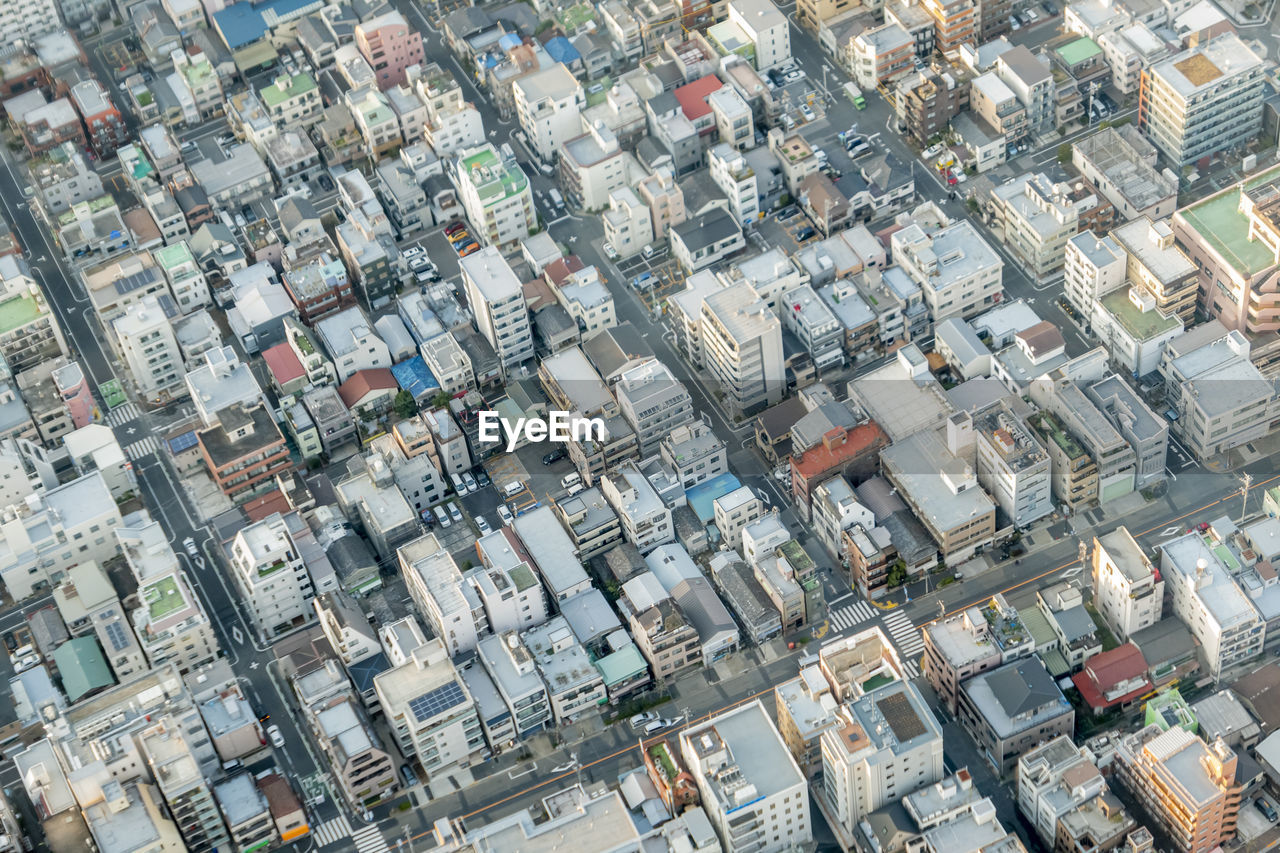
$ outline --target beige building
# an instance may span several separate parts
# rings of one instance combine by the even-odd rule
[[[1120,642],[1126,641],[1139,631],[1152,626],[1162,618],[1164,583],[1158,571],[1125,526],[1120,526],[1111,532],[1094,538],[1091,559],[1094,605]]]

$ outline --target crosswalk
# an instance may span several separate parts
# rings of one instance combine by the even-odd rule
[[[857,601],[852,604],[832,610],[827,617],[833,632],[841,633],[879,619],[898,652],[907,676],[913,679],[921,674],[917,660],[923,650],[924,644],[920,630],[904,613],[894,610],[882,612],[866,601]]]
[[[149,454],[154,453],[159,449],[159,439],[154,436],[150,436],[127,445],[124,449],[125,454],[130,461],[136,461],[140,458]]]
[[[108,424],[113,427],[117,427],[136,420],[142,416],[143,412],[136,404],[129,402],[111,410],[108,414],[106,419]]]
[[[312,832],[318,848],[324,848],[341,842],[349,845],[354,841],[354,849],[359,853],[386,853],[389,849],[384,837],[376,825],[368,826],[355,832],[345,814],[315,826]]]

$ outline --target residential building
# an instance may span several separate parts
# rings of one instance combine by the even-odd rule
[[[112,102],[107,91],[97,79],[91,77],[70,87],[70,99],[86,129],[87,139],[97,156],[102,159],[112,156],[117,148],[129,142],[129,131],[121,114]]]
[[[1074,712],[1039,658],[1032,656],[1006,664],[994,670],[976,675],[961,684],[958,699],[957,716],[979,746],[979,752],[998,775],[1003,776],[1013,770],[1020,756],[1049,737],[1060,735],[1070,737],[1074,730]]]
[[[1130,125],[1105,128],[1074,143],[1072,149],[1072,166],[1112,204],[1123,220],[1128,221],[1143,217],[1156,221],[1165,219],[1173,214],[1177,206],[1177,185],[1155,169],[1158,150]]]
[[[1051,467],[1048,454],[1031,431],[1005,402],[974,416],[973,427],[977,450],[977,477],[979,482],[994,498],[1007,517],[1018,527],[1026,527],[1054,510],[1051,489]]]
[[[954,118],[969,106],[969,83],[951,71],[939,73],[927,68],[907,75],[897,81],[894,105],[896,114],[906,127],[906,132],[918,145],[927,146],[932,138],[946,129]],[[919,6],[900,6],[903,10],[924,9],[926,13],[932,11],[929,4],[923,3]],[[936,35],[935,28],[931,26],[927,30],[929,39]],[[931,47],[924,55],[934,53]],[[934,8],[941,8],[939,4],[934,4]]]
[[[533,344],[528,312],[520,282],[498,250],[492,246],[486,247],[462,259],[461,264],[463,284],[478,329],[493,348],[501,362],[505,372],[533,356]]]
[[[699,314],[703,351],[702,363],[726,393],[725,400],[732,410],[744,414],[754,413],[778,403],[785,393],[786,385],[780,321],[750,285],[743,283],[723,288],[703,298]]]
[[[472,228],[493,247],[504,249],[513,247],[537,227],[537,217],[529,180],[514,157],[508,157],[490,144],[486,143],[479,146],[460,150],[452,168],[452,177]]]
[[[892,253],[901,268],[922,290],[929,313],[935,323],[952,316],[967,318],[977,315],[1001,301],[1003,294],[1001,283],[1003,262],[968,220],[960,220],[930,234],[914,222],[892,235]]]
[[[705,482],[728,471],[727,448],[723,440],[718,437],[703,417],[668,430],[661,440],[659,451],[663,462],[674,471],[682,486],[687,489],[700,483]]]
[[[495,633],[520,632],[544,623],[550,615],[550,607],[544,590],[531,564],[531,559],[510,531],[503,529],[480,538],[476,543],[476,552],[481,562],[481,568],[469,570],[465,577],[467,582],[473,587],[486,611],[489,629]]]
[[[138,734],[138,750],[144,758],[188,850],[192,853],[209,853],[229,843],[227,831],[219,813],[212,789],[203,772],[193,739],[184,733],[177,718],[167,714]]]
[[[1110,238],[1126,252],[1127,260],[1125,275],[1128,281],[1155,297],[1157,310],[1166,315],[1177,315],[1187,326],[1193,323],[1199,289],[1198,270],[1175,240],[1175,231],[1168,220],[1154,221],[1142,216],[1133,221],[1119,226],[1111,231]],[[1188,231],[1178,238],[1187,246],[1200,245],[1194,232]]]
[[[414,66],[421,66],[424,56],[421,35],[410,27],[403,14],[398,11],[390,11],[357,24],[354,30],[354,44],[360,54],[374,71],[378,88],[383,91],[399,86],[406,82],[406,70]]]
[[[789,33],[789,24],[786,18],[770,0],[729,0],[727,6],[728,20],[741,29],[751,43],[756,69],[764,71],[790,60],[791,52]]]
[[[313,601],[319,624],[330,647],[346,667],[371,657],[381,652],[377,635],[355,600],[342,589],[319,594]]]
[[[554,163],[562,146],[582,133],[581,110],[586,107],[586,98],[582,86],[563,63],[554,63],[549,67],[518,78],[512,85],[516,113],[521,127],[526,133],[532,152],[546,163]]]
[[[1167,419],[1157,416],[1132,386],[1118,375],[1112,374],[1086,387],[1086,396],[1118,430],[1133,450],[1136,460],[1134,487],[1139,489],[1146,488],[1165,479],[1170,427]]]
[[[1262,62],[1237,35],[1228,33],[1151,66],[1142,72],[1137,126],[1175,169],[1194,163],[1207,163],[1209,158],[1241,145],[1256,135],[1261,124],[1265,69]]]
[[[293,465],[284,438],[274,420],[261,403],[249,406],[236,403],[218,412],[218,421],[213,425],[197,432],[200,454],[215,483],[226,496],[234,498],[244,498],[274,485],[274,476],[290,469]]]
[[[641,456],[648,456],[657,448],[660,442],[665,444],[677,429],[687,429],[692,417],[692,403],[688,391],[663,363],[655,359],[650,359],[622,373],[614,387],[619,410],[636,434]]]
[[[209,305],[209,288],[203,271],[192,254],[188,244],[184,239],[153,251],[153,258],[164,275],[174,299],[182,313],[187,314]]]
[[[1200,646],[1200,655],[1209,674],[1216,678],[1231,667],[1260,655],[1265,641],[1266,623],[1249,597],[1243,592],[1217,554],[1197,531],[1192,531],[1160,544],[1160,570],[1171,596],[1173,613],[1188,627]]]
[[[1032,654],[1035,650],[1035,641],[1015,610],[999,594],[986,604],[967,608],[963,612],[924,626],[922,632],[925,647],[920,668],[939,698],[953,715],[957,712],[961,685],[970,678]]]
[[[701,270],[727,258],[746,246],[743,230],[732,214],[718,207],[696,217],[671,225],[669,232],[672,256],[678,260],[686,272]],[[655,235],[659,234],[655,227]]]
[[[139,395],[151,403],[166,402],[186,391],[184,363],[170,322],[155,296],[148,296],[143,301],[129,306],[124,313],[112,322],[115,348],[123,358]]]
[[[606,242],[622,258],[631,258],[654,240],[653,219],[649,208],[631,187],[623,187],[609,194],[609,209],[602,214]]]
[[[260,637],[265,640],[312,621],[315,615],[311,602],[315,592],[307,566],[283,516],[277,512],[262,520],[242,528],[237,532],[228,550],[234,580],[244,602],[248,607]]]
[[[1159,726],[1152,725],[1120,737],[1115,750],[1114,772],[1128,791],[1156,821],[1160,829],[1180,853],[1208,853],[1235,836],[1243,786],[1236,753],[1219,739],[1208,745],[1196,735],[1176,725],[1162,732]]]
[[[1065,247],[1064,283],[1063,288],[1065,296],[1081,317],[1087,320],[1092,318],[1097,300],[1125,287],[1128,256],[1123,248],[1110,236],[1097,237],[1092,231],[1083,231],[1069,238]]]
[[[516,632],[507,632],[500,635],[492,635],[482,638],[477,645],[477,656],[491,679],[514,722],[517,736],[522,738],[537,732],[552,723],[552,711],[547,689],[538,671],[534,657]]]
[[[1159,572],[1126,528],[1122,526],[1109,533],[1094,538],[1091,561],[1094,606],[1119,641],[1126,641],[1139,631],[1152,626],[1162,618],[1164,583]]]
[[[627,160],[615,134],[603,121],[598,120],[588,125],[587,132],[566,141],[559,149],[559,166],[560,184],[571,206],[595,213],[609,207],[612,193],[627,186]]]
[[[542,681],[546,685],[554,723],[562,726],[575,722],[580,716],[609,701],[603,680],[583,645],[575,636],[567,620],[561,615],[553,618],[544,624],[524,631],[520,636],[521,642],[533,658]]]
[[[557,501],[554,506],[555,513],[568,534],[581,559],[586,559],[603,554],[622,542],[622,529],[617,515],[607,502],[597,487],[591,487],[573,496]]]
[[[842,368],[844,364],[844,345],[845,331],[835,313],[824,300],[820,299],[811,286],[805,284],[784,292],[781,298],[783,326],[794,335],[808,353],[816,369],[820,372]]]
[[[305,127],[319,117],[324,106],[319,87],[311,75],[304,73],[277,76],[271,83],[259,90],[259,99],[273,121],[279,126]]]
[[[59,4],[53,0],[19,0],[0,9],[0,30],[10,35],[15,39],[30,39],[60,27]]]
[[[478,594],[470,584],[464,583],[461,573],[449,553],[442,547],[434,534],[428,534],[397,549],[399,565],[411,597],[442,643],[449,658],[474,651],[479,637],[489,632],[488,618]]]
[[[1023,262],[1036,280],[1044,280],[1060,270],[1065,262],[1067,241],[1078,232],[1079,211],[1068,195],[1069,187],[1064,184],[1055,184],[1043,172],[1022,176],[993,190],[991,197],[1004,242],[1014,256]]]
[[[14,374],[66,353],[59,325],[25,259],[16,255],[0,256],[0,324],[0,355]]]
[[[662,682],[702,663],[702,647],[698,632],[660,582],[651,572],[645,572],[625,582],[618,603],[619,611],[625,620],[638,648],[650,665],[655,680]]]
[[[703,661],[711,664],[738,648],[739,634],[735,621],[713,589],[702,571],[683,547],[677,544],[668,544],[659,547],[644,558],[645,564],[668,596],[672,597],[698,632]]]
[[[343,262],[327,252],[323,252],[301,264],[288,269],[281,277],[285,289],[297,310],[299,320],[309,326],[325,316],[355,305],[355,294]]]
[[[404,663],[374,677],[375,690],[387,721],[393,731],[401,754],[408,758],[417,760],[425,773],[428,783],[456,766],[463,767],[484,759],[488,754],[475,700],[453,664],[446,646],[438,639],[432,639],[412,650]]]
[[[807,783],[759,699],[719,714],[704,722],[681,730],[679,737],[680,752],[701,796],[701,802],[724,849],[778,853],[812,841]]]
[[[1058,836],[1060,820],[1086,804],[1107,793],[1107,785],[1101,773],[1090,758],[1067,737],[1059,736],[1021,756],[1017,769],[1017,801],[1020,810],[1033,826],[1042,842],[1053,846]],[[1130,819],[1129,829],[1134,825]]]
[[[661,500],[651,484],[634,462],[627,461],[600,479],[601,494],[618,515],[624,535],[643,555],[662,544],[674,541],[674,530],[671,511]]]
[[[1056,127],[1055,84],[1048,63],[1042,61],[1025,46],[1017,45],[1003,52],[996,58],[995,70],[1000,79],[1006,84],[1026,110],[1027,132],[1037,136],[1051,131]]]
[[[845,70],[852,74],[858,85],[867,89],[875,89],[911,71],[916,53],[915,39],[897,23],[890,23],[864,30],[849,41],[846,48],[839,55]]]

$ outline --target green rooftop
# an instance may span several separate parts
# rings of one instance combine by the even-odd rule
[[[778,549],[795,570],[797,575],[807,574],[814,566],[814,562],[796,540],[792,539],[781,545]]]
[[[187,602],[183,596],[174,577],[165,577],[142,589],[143,598],[148,607],[148,612],[151,622],[157,622],[185,607]]]
[[[492,145],[486,145],[462,160],[462,166],[484,204],[491,204],[522,192],[526,189],[528,184],[527,178],[519,166],[509,166],[499,158]]]
[[[518,592],[522,592],[538,584],[537,578],[527,565],[522,564],[512,569],[509,574],[511,579],[516,586]]]
[[[278,77],[276,81],[260,90],[260,96],[262,100],[268,107],[272,107],[316,89],[318,84],[306,73],[300,73],[290,78],[284,76]]]
[[[556,17],[564,30],[571,34],[595,19],[595,10],[592,5],[585,3],[580,3],[563,10]]]
[[[185,240],[175,243],[153,251],[153,256],[159,265],[167,270],[185,263],[193,263],[194,259]]]
[[[606,687],[623,683],[638,677],[648,670],[648,664],[634,643],[628,644],[608,655],[593,661]]]
[[[54,651],[53,658],[62,679],[64,691],[69,701],[75,702],[90,692],[113,684],[114,680],[97,640],[92,636],[82,636],[65,642]]]
[[[1104,308],[1113,315],[1134,338],[1140,341],[1146,341],[1180,327],[1181,323],[1176,315],[1165,316],[1153,308],[1145,312],[1140,309],[1130,300],[1128,289],[1121,289],[1106,295],[1100,300]]]
[[[207,59],[197,63],[189,63],[181,70],[193,90],[206,85],[214,75],[213,64]]]
[[[1072,66],[1097,56],[1102,53],[1101,49],[1091,38],[1083,37],[1057,48],[1057,52],[1065,63]]]
[[[1241,193],[1280,179],[1280,165],[1252,177],[1243,183],[1189,206],[1178,213],[1200,236],[1239,272],[1251,276],[1271,267],[1276,261],[1273,252],[1262,242],[1249,239],[1249,219],[1240,211]]]
[[[30,324],[41,317],[45,312],[43,303],[34,296],[28,293],[9,298],[0,303],[0,334],[6,334]]]

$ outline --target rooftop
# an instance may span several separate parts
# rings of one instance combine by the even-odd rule
[[[965,682],[961,687],[999,737],[1003,739],[1071,712],[1071,707],[1039,659],[1033,656],[1007,664],[997,669],[982,673]]]
[[[1131,288],[1121,288],[1103,296],[1099,301],[1104,309],[1113,316],[1132,337],[1139,341],[1148,341],[1182,326],[1182,322],[1177,315],[1165,315],[1153,307],[1148,310],[1144,310],[1136,305],[1130,295]]]
[[[1200,560],[1204,565],[1204,578],[1194,586],[1195,592],[1209,615],[1222,630],[1259,620],[1257,610],[1241,590],[1216,553],[1205,540],[1202,534],[1193,531],[1165,542],[1159,546],[1163,556],[1161,567],[1178,575],[1180,581],[1189,582],[1197,577]]]
[[[1157,64],[1151,69],[1151,73],[1164,80],[1179,96],[1186,99],[1218,81],[1225,76],[1237,76],[1259,65],[1262,61],[1232,32],[1228,32],[1208,42]]]
[[[470,181],[482,203],[490,204],[523,192],[528,188],[528,180],[518,163],[501,158],[493,145],[487,145],[465,152],[459,160],[459,172]]]

